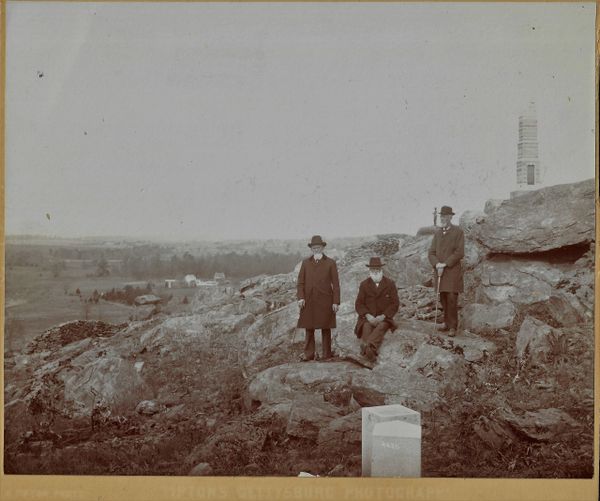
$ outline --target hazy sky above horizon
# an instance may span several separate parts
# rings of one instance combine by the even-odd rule
[[[63,236],[120,235],[182,239],[285,238],[352,236],[397,232],[410,233],[432,222],[432,209],[448,203],[458,214],[467,209],[481,210],[488,198],[507,198],[516,183],[518,117],[534,99],[537,108],[540,156],[547,186],[594,177],[594,36],[595,4],[297,3],[168,3],[8,3],[7,10],[5,214],[6,234],[30,233]]]

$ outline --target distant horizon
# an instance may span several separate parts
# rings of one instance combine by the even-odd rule
[[[312,235],[320,233],[316,232],[303,237],[266,237],[244,238],[232,238],[216,239],[192,237],[162,237],[154,235],[67,235],[38,234],[16,233],[5,233],[5,238],[41,238],[63,240],[98,240],[102,239],[109,240],[143,241],[169,243],[221,243],[234,242],[263,241],[296,241],[309,240]],[[417,232],[413,233],[401,231],[389,231],[369,234],[353,235],[326,235],[321,233],[321,235],[325,240],[344,239],[357,239],[375,237],[378,235],[391,235],[395,234],[411,236],[415,236]],[[539,189],[550,188],[550,187],[589,181],[595,179],[595,175],[594,177],[572,182],[558,184],[540,187]],[[458,225],[461,214],[457,213],[452,220],[453,224]],[[483,212],[483,206],[479,209],[467,209],[462,212],[479,211]],[[422,226],[418,229],[433,225],[433,220],[431,224]],[[526,191],[538,191],[536,190],[523,190]],[[441,206],[437,208],[439,213]]]
[[[40,234],[6,234],[5,238],[33,238],[64,240],[97,240],[101,239],[112,240],[139,241],[174,243],[216,243],[239,242],[248,242],[255,241],[259,242],[268,241],[296,241],[301,242],[305,240],[308,242],[311,236],[294,238],[238,238],[218,239],[214,240],[208,239],[169,239],[164,237],[148,236],[97,235],[77,236],[70,235],[64,236]],[[326,241],[336,239],[340,240],[353,239],[361,239],[375,237],[378,235],[390,235],[395,234],[408,235],[410,234],[399,232],[390,232],[388,233],[379,233],[370,235],[340,236],[322,236]]]

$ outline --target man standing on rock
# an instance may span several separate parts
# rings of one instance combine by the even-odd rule
[[[464,256],[464,234],[461,228],[450,223],[454,213],[451,207],[443,206],[440,212],[441,228],[437,229],[433,237],[428,254],[428,258],[434,269],[434,287],[438,290],[444,314],[444,324],[437,329],[441,331],[447,331],[449,336],[455,336],[458,328],[458,315],[457,310],[458,296],[464,289],[461,261]]]
[[[340,300],[340,288],[337,267],[335,261],[322,253],[326,244],[319,235],[314,235],[308,245],[312,251],[312,256],[302,261],[297,282],[297,296],[300,313],[297,327],[306,329],[304,352],[301,361],[307,361],[315,359],[315,330],[320,328],[322,335],[323,359],[329,359],[333,357],[331,349],[331,329],[336,327],[336,314],[339,308]]]
[[[370,271],[370,277],[361,282],[355,304],[355,309],[359,316],[355,329],[355,333],[361,340],[361,352],[371,364],[375,361],[387,330],[393,331],[398,327],[393,318],[399,308],[399,299],[396,284],[390,278],[383,276],[383,264],[379,257],[372,257],[367,265]]]

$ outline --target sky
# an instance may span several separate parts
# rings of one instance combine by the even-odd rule
[[[594,34],[595,4],[433,3],[45,3],[8,1],[7,8],[5,206],[6,233],[75,237],[113,235],[180,240],[290,238],[360,236],[381,233],[415,233],[419,227],[432,224],[432,210],[449,204],[459,216],[464,210],[482,210],[487,198],[507,198],[516,185],[518,118],[534,100],[537,108],[540,156],[545,186],[594,178]]]

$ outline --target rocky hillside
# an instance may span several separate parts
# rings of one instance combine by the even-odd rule
[[[26,352],[5,359],[6,468],[9,473],[47,473],[213,475],[297,475],[301,470],[324,476],[360,475],[360,410],[363,406],[400,403],[422,412],[424,476],[583,477],[593,474],[593,428],[594,180],[552,187],[504,201],[487,203],[484,212],[466,212],[459,220],[466,233],[465,291],[460,300],[462,333],[453,339],[434,331],[435,300],[427,254],[431,234],[381,236],[349,251],[338,263],[343,297],[333,341],[337,358],[329,362],[299,362],[304,333],[296,329],[295,273],[257,277],[243,283],[240,291],[201,295],[193,299],[194,315],[163,317],[116,326],[82,321],[56,327],[34,341]],[[352,362],[360,347],[352,331],[356,317],[353,306],[359,282],[366,277],[365,264],[373,254],[385,258],[387,274],[397,282],[401,303],[397,331],[386,336],[377,365],[371,370]]]

